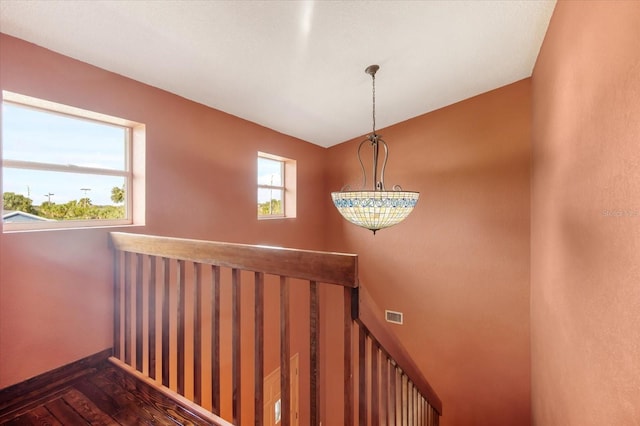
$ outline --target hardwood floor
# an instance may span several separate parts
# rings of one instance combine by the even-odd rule
[[[40,393],[33,398],[23,398],[19,405],[13,405],[0,411],[0,426],[34,425],[122,425],[126,426],[137,425],[210,425],[211,423],[190,412],[170,399],[137,380],[110,363],[106,361],[84,374],[67,382],[62,386],[44,394]]]

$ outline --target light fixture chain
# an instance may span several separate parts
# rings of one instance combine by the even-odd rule
[[[373,73],[372,76],[372,101],[373,105],[372,112],[373,134],[375,137],[376,129],[376,119],[375,100],[376,100],[375,93],[375,73]]]

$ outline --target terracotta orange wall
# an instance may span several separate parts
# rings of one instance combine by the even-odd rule
[[[325,149],[279,133],[143,84],[60,55],[6,35],[0,35],[0,88],[7,90],[145,123],[147,132],[146,157],[147,190],[146,195],[147,226],[126,229],[137,232],[245,243],[260,243],[321,250],[325,245],[324,214],[330,202],[317,203],[327,197],[324,174]],[[112,336],[111,255],[108,246],[108,229],[0,233],[0,388],[4,387],[110,347]],[[264,151],[297,160],[297,219],[261,221],[256,220],[256,151]]]
[[[358,253],[361,284],[367,288],[382,309],[401,311],[405,314],[405,324],[393,328],[443,401],[444,413],[441,424],[447,426],[490,425],[528,425],[530,420],[529,291],[530,80],[527,79],[379,131],[391,147],[386,179],[388,188],[399,183],[404,189],[420,191],[421,197],[416,209],[404,223],[375,234],[342,221],[336,211],[330,212],[332,249]],[[358,139],[329,149],[330,190],[338,190],[345,184],[359,185],[360,179],[356,153]],[[378,114],[384,114],[384,105],[379,105]]]
[[[534,425],[637,425],[640,420],[640,40],[640,1],[559,1],[533,72],[533,106],[532,273],[531,311],[532,329],[532,405]]]

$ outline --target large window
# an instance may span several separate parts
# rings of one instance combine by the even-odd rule
[[[144,164],[140,160],[144,149],[134,149],[134,142],[144,145],[144,126],[126,120],[3,91],[2,118],[2,162],[3,228],[7,230],[129,224],[134,223],[134,210],[143,211],[143,206],[133,202],[140,199],[140,182],[134,183],[134,164]]]
[[[258,219],[274,218],[295,217],[295,187],[296,161],[269,154],[259,152],[257,160],[258,206]]]

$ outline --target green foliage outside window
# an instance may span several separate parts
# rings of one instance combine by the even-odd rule
[[[258,214],[263,216],[274,215],[283,215],[281,200],[273,199],[269,203],[269,201],[258,204]]]
[[[31,199],[25,196],[20,194],[16,194],[12,192],[5,192],[3,195],[3,210],[20,211],[32,214],[37,214],[37,210],[33,207]]]
[[[31,199],[20,194],[16,194],[12,192],[5,192],[3,195],[3,209],[6,211],[20,211],[36,215],[44,218],[56,220],[80,220],[103,219],[121,219],[125,218],[125,211],[124,206],[119,206],[109,205],[99,206],[93,205],[90,198],[86,197],[77,200],[73,200],[60,204],[53,202],[45,201],[39,206],[33,206]],[[113,187],[112,192],[112,201],[119,203],[124,202],[124,188]]]
[[[113,187],[111,193],[111,200],[115,203],[119,204],[124,202],[125,198],[124,186],[122,187]]]

